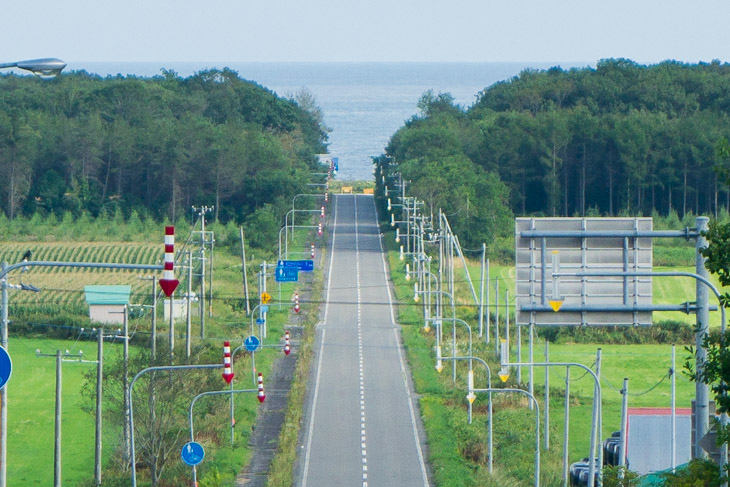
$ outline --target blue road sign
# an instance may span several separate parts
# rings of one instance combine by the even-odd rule
[[[277,263],[277,267],[290,268],[295,268],[301,271],[312,271],[314,267],[313,260],[279,260]]]
[[[259,308],[262,313],[265,313],[269,311],[269,306],[267,305],[260,305],[260,307]]]
[[[197,465],[203,461],[205,454],[203,447],[199,443],[195,442],[187,442],[182,448],[181,453],[181,457],[184,463],[188,465],[193,466]]]
[[[258,349],[260,345],[260,341],[256,336],[252,335],[245,339],[244,344],[245,348],[250,352],[254,352]]]
[[[278,267],[278,265],[276,269],[275,278],[276,282],[298,282],[298,267]]]
[[[256,324],[259,325],[263,325],[265,322],[265,320],[260,318],[257,318],[256,320]]]
[[[7,383],[12,373],[12,363],[9,355],[7,351],[2,347],[0,347],[0,389],[2,389]]]

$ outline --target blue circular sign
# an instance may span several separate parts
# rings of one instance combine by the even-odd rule
[[[8,353],[4,348],[0,346],[0,389],[2,389],[7,383],[12,373],[12,363],[10,357]]]
[[[254,352],[258,349],[260,345],[260,341],[256,336],[252,335],[245,339],[244,344],[245,348],[250,352]]]
[[[181,453],[181,457],[184,463],[188,465],[193,466],[197,465],[203,461],[205,455],[203,447],[199,443],[195,442],[187,442],[182,448]]]
[[[253,335],[249,336],[251,337],[246,338],[246,339],[243,343],[243,344],[249,352],[254,352],[259,349],[259,345],[261,345],[261,341]]]

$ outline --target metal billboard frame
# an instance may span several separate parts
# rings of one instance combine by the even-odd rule
[[[645,217],[629,218],[516,218],[515,223],[516,303],[516,324],[543,326],[596,326],[619,325],[647,326],[652,324],[652,276],[565,276],[570,273],[583,274],[594,271],[635,272],[651,272],[653,264],[652,248],[653,220]],[[558,251],[560,260],[560,294],[564,301],[558,314],[548,303],[553,281],[552,260]]]

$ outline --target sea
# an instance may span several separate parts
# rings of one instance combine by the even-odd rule
[[[162,69],[172,70],[182,77],[190,76],[201,70],[227,67],[237,72],[241,78],[253,81],[283,97],[292,97],[304,88],[313,94],[317,104],[323,111],[326,125],[330,128],[328,150],[331,155],[338,158],[339,171],[336,178],[343,181],[373,180],[372,158],[383,154],[392,135],[412,117],[419,114],[418,101],[426,91],[451,94],[456,104],[466,108],[473,104],[481,91],[498,82],[510,79],[526,69],[547,69],[554,66],[560,66],[565,69],[589,66],[590,63],[421,63],[309,63],[305,62],[267,63],[145,62],[114,63],[110,62],[93,62],[89,63],[69,63],[66,70],[82,70],[102,76],[131,75],[146,77],[159,75]]]

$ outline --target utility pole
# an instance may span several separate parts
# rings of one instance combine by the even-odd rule
[[[246,255],[245,250],[245,241],[244,236],[243,229],[244,228],[240,227],[241,253],[242,264],[243,284],[243,289],[246,308],[246,316],[250,316],[251,312],[249,299],[248,292],[249,294],[247,275]]]
[[[123,391],[124,395],[123,402],[123,411],[125,422],[123,430],[123,435],[124,449],[123,454],[127,460],[130,455],[130,434],[128,417],[129,419],[129,401],[127,393],[129,389],[128,365],[129,357],[129,345],[128,322],[128,309],[126,304],[124,308],[122,337],[123,343]],[[172,296],[170,298],[172,301]]]
[[[206,243],[205,220],[205,214],[214,210],[214,207],[210,206],[204,206],[198,207],[192,206],[193,211],[197,213],[201,223],[201,237],[200,256],[199,258],[201,263],[200,280],[199,313],[200,311],[200,330],[201,338],[205,338],[205,264],[205,247]]]
[[[54,354],[43,354],[40,350],[36,350],[36,357],[55,357],[56,361],[56,376],[55,407],[54,460],[54,487],[61,487],[62,483],[61,476],[61,438],[62,424],[61,420],[62,414],[62,366],[63,358],[82,358],[84,353],[80,351],[78,354],[69,354],[68,349],[64,355],[59,348]]]

